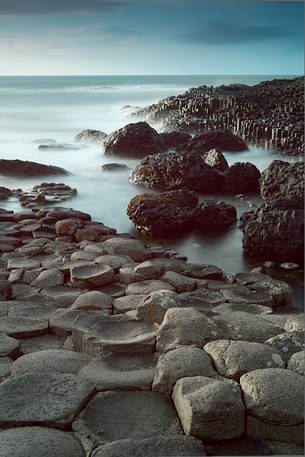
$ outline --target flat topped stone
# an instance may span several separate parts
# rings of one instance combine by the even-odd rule
[[[235,312],[224,312],[214,318],[214,320],[221,329],[223,333],[223,337],[227,339],[251,341],[256,342],[264,342],[268,339],[284,332],[282,328],[272,324],[262,317],[244,312],[237,311]]]
[[[101,353],[90,363],[81,370],[79,375],[83,377],[99,391],[106,390],[149,390],[152,384],[157,360],[154,354],[150,353],[144,354],[132,354],[110,353]]]
[[[155,343],[156,329],[154,325],[148,324],[135,319],[132,319],[125,316],[116,315],[118,316],[110,316],[108,319],[90,327],[90,330],[83,334],[82,341],[80,345],[82,351],[91,355],[95,355],[102,351],[113,352],[130,352],[134,353],[153,352]],[[78,333],[75,338],[79,339]],[[73,333],[73,341],[74,339],[74,331]]]
[[[285,362],[277,351],[265,344],[253,342],[224,340],[218,340],[213,342],[208,343],[204,346],[204,350],[211,356],[216,369],[220,375],[238,381],[241,376],[246,373],[257,369],[274,367],[275,368],[284,368]]]
[[[172,397],[185,433],[189,434],[204,440],[222,441],[226,439],[231,439],[239,437],[244,433],[245,425],[245,411],[241,396],[240,390],[237,384],[224,380],[218,380],[206,377],[198,376],[182,378],[178,381],[174,388]]]
[[[20,339],[20,346],[22,354],[27,354],[39,351],[46,350],[62,349],[64,345],[65,339],[54,335],[47,334],[44,335],[33,337],[24,338]]]
[[[180,379],[186,377],[200,376],[211,377],[217,376],[217,374],[213,367],[211,359],[207,353],[201,349],[194,347],[188,347],[186,346],[170,351],[166,354],[162,354],[159,358],[156,369],[153,384],[153,390],[171,394],[173,388],[176,382]]]
[[[84,288],[101,287],[108,284],[114,282],[114,270],[110,267],[106,265],[99,265],[92,263],[87,263],[89,264],[79,266],[71,267],[70,270],[71,282],[74,287]]]
[[[157,333],[156,349],[160,352],[165,352],[169,350],[174,349],[181,345],[188,345],[197,346],[201,348],[206,342],[214,340],[219,336],[217,325],[210,319],[202,313],[192,308],[171,308],[166,313],[163,321]]]
[[[114,314],[123,314],[127,312],[132,310],[136,310],[136,309],[138,305],[146,295],[144,294],[139,294],[137,295],[131,295],[120,297],[115,299],[113,303],[113,310]]]
[[[7,269],[10,270],[25,269],[23,270],[39,268],[41,264],[40,265],[40,261],[27,257],[14,257],[16,258],[9,259],[7,265]]]
[[[5,333],[9,336],[17,338],[22,338],[40,335],[44,334],[48,332],[48,320],[44,319],[33,319],[26,317],[4,317],[0,319],[0,331]]]
[[[113,299],[109,295],[102,292],[96,291],[90,291],[82,294],[78,296],[78,297],[74,302],[71,309],[87,309],[104,310],[109,311],[111,308]]]
[[[56,269],[52,269],[48,270],[42,271],[32,283],[32,285],[41,288],[45,288],[63,285],[64,283],[64,275],[60,270]]]
[[[175,288],[171,285],[163,281],[159,280],[144,280],[146,281],[141,281],[129,284],[126,289],[126,295],[139,294],[150,294],[150,293],[155,291],[164,290],[175,291]]]
[[[224,303],[219,305],[214,308],[215,313],[221,314],[223,312],[233,312],[238,311],[245,312],[256,315],[269,315],[272,313],[272,309],[269,307],[261,305],[255,304],[250,304],[246,303],[242,304],[226,303]]]
[[[303,431],[304,417],[304,377],[299,374],[292,371],[278,368],[267,368],[253,371],[242,376],[240,382],[248,415],[247,433],[251,438],[290,442],[297,444],[302,444],[304,437]]]
[[[117,391],[115,392],[104,392],[96,394],[85,409],[73,424],[73,430],[78,432],[98,444],[124,439],[128,437],[131,439],[140,439],[152,437],[160,437],[182,433],[179,422],[174,406],[169,398],[163,394],[152,392],[127,392]]]
[[[20,348],[20,343],[17,339],[10,337],[5,333],[0,333],[0,357],[7,357],[14,358],[19,354]]]
[[[86,457],[82,447],[75,437],[70,433],[65,432],[49,428],[36,426],[38,427],[19,427],[13,428],[0,432],[0,440],[1,444],[0,449],[0,457],[71,457]]]
[[[44,350],[35,352],[35,353],[24,355],[16,360],[11,367],[11,371],[13,375],[18,375],[31,372],[36,374],[45,373],[56,374],[54,373],[69,374],[76,374],[92,360],[86,355],[62,349],[58,349],[56,350]]]
[[[0,427],[6,427],[32,425],[41,425],[54,427],[62,429],[69,427],[77,413],[81,410],[93,393],[94,389],[90,384],[74,375],[66,374],[37,374],[30,373],[11,377],[4,381],[0,385]]]
[[[96,258],[95,261],[98,264],[107,265],[117,270],[123,266],[127,264],[129,264],[133,262],[133,260],[129,257],[125,255],[121,256],[115,255],[103,255]]]
[[[103,243],[103,247],[106,253],[106,254],[123,256],[127,256],[136,261],[145,260],[148,252],[142,242],[138,240],[127,238],[118,237],[114,237],[107,240]]]
[[[181,306],[181,301],[178,294],[172,291],[168,290],[157,290],[144,297],[142,301],[138,304],[137,309],[137,318],[145,321],[153,323],[155,322],[161,324],[168,309],[177,307]]]
[[[63,286],[48,287],[41,290],[40,292],[43,296],[48,297],[56,302],[56,304],[60,304],[62,307],[69,306],[73,303],[78,296],[82,293],[82,290],[73,288],[69,286],[61,285]]]
[[[103,445],[96,449],[91,457],[144,457],[142,456],[151,457],[169,456],[172,457],[190,457],[205,456],[206,452],[204,447],[200,441],[192,437],[175,435],[170,437],[158,438],[136,439],[138,440],[127,439],[116,441]]]
[[[72,334],[72,330],[79,327],[87,329],[91,325],[96,321],[101,314],[98,310],[92,310],[64,309],[58,309],[51,317],[49,321],[49,332],[60,337],[66,337]]]

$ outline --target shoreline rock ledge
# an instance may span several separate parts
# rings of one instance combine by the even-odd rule
[[[230,274],[213,265],[192,263],[167,248],[146,244],[90,218],[89,214],[62,207],[33,207],[31,211],[16,212],[0,209],[0,457],[42,457],[92,457],[181,456],[230,455],[242,450],[243,455],[255,455],[258,449],[262,455],[303,455],[304,345],[301,334],[304,329],[304,315],[293,308],[291,286],[259,272]],[[184,194],[186,204],[196,204],[196,196]]]

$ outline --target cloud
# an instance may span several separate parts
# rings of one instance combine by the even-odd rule
[[[23,15],[46,14],[77,13],[95,13],[102,12],[122,7],[134,3],[134,0],[0,0],[0,15]]]
[[[188,32],[183,35],[180,35],[180,40],[185,42],[197,44],[218,45],[222,45],[238,44],[275,39],[291,37],[293,35],[290,30],[282,27],[272,26],[252,26],[224,23],[210,23],[198,28],[193,28],[192,31]]]

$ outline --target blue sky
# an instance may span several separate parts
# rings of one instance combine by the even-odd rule
[[[0,74],[181,74],[242,75],[249,74],[268,75],[303,74],[304,32],[304,1],[212,0],[0,0]]]

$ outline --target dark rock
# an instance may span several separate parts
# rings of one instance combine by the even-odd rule
[[[256,210],[252,216],[246,221],[244,229],[243,246],[246,255],[253,257],[283,261],[289,261],[303,264],[304,240],[304,210],[302,202],[295,200],[277,200],[277,201],[266,203]]]
[[[205,133],[201,135],[195,137],[189,141],[187,145],[181,145],[179,149],[180,151],[197,152],[201,153],[203,152],[207,152],[212,149],[218,149],[221,151],[242,151],[248,149],[247,144],[239,137],[233,134],[229,131],[225,131],[223,132],[217,132]]]
[[[261,173],[256,166],[248,162],[243,163],[241,162],[236,162],[227,169],[224,172],[223,192],[230,194],[240,194],[255,193],[259,193],[260,183],[259,185]]]
[[[87,129],[82,131],[77,135],[76,136],[74,141],[77,143],[89,144],[93,144],[102,145],[107,135],[105,132],[98,130]]]
[[[166,235],[171,235],[186,229],[190,221],[194,209],[198,202],[198,196],[193,192],[185,190],[177,190],[164,193],[160,195],[144,194],[139,195],[133,198],[129,204],[127,209],[127,213],[129,217],[134,223],[139,231],[143,233],[155,236]]]
[[[10,300],[12,297],[12,286],[10,282],[10,281],[4,279],[0,279],[0,301],[5,300]]]
[[[304,195],[304,162],[290,163],[279,160],[274,160],[268,168],[262,173],[261,182],[261,196],[267,201],[285,198],[291,199],[295,199],[303,201]]]
[[[220,189],[223,181],[223,175],[217,170],[209,166],[198,153],[193,153],[177,152],[171,153],[167,153],[151,155],[143,159],[139,165],[135,169],[130,177],[130,181],[136,184],[142,184],[148,187],[170,190],[181,188],[203,193],[215,192],[215,189]]]
[[[0,186],[0,200],[7,200],[9,197],[13,195],[13,192],[9,189],[5,187]]]
[[[21,177],[30,176],[57,175],[64,174],[68,174],[68,172],[62,168],[50,165],[46,165],[34,162],[19,160],[18,159],[14,160],[0,159],[0,174],[6,176],[23,176]]]
[[[101,167],[103,171],[108,171],[106,172],[113,171],[121,171],[126,170],[128,169],[127,165],[123,164],[115,163],[107,163],[109,164],[105,164]]]
[[[131,157],[144,157],[148,155],[160,153],[164,150],[163,142],[156,130],[151,127],[146,122],[130,123],[123,128],[115,131],[108,136],[104,143],[105,147],[105,155],[123,155]]]
[[[165,149],[166,150],[173,148],[175,148],[178,146],[191,140],[191,135],[184,133],[176,131],[171,131],[173,132],[168,132],[160,133],[159,136],[161,139]]]
[[[223,172],[229,168],[227,161],[222,153],[219,149],[211,149],[211,150],[207,152],[202,155],[203,159],[207,164],[221,172]]]
[[[228,228],[236,223],[237,217],[237,212],[234,206],[227,204],[223,202],[212,200],[205,200],[200,202],[193,214],[192,221],[195,227],[207,231],[220,230]]]

